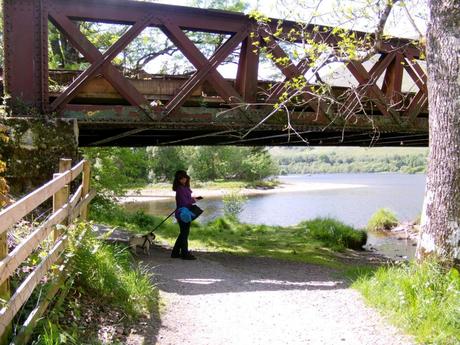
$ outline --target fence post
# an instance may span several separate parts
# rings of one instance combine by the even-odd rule
[[[8,248],[7,237],[8,231],[6,231],[0,235],[0,261],[8,255]],[[6,301],[10,299],[11,295],[10,288],[10,281],[8,277],[4,283],[0,285],[0,298]],[[11,334],[12,328],[11,323],[5,330],[3,334],[0,337],[0,345],[4,345],[9,344],[9,338]]]
[[[83,198],[89,193],[90,187],[90,162],[86,160],[85,159],[83,169],[82,186],[83,184],[82,193],[82,198]],[[86,206],[82,208],[81,213],[81,219],[83,220],[87,220],[88,210],[88,206]]]
[[[69,196],[69,185],[67,185],[53,195],[53,213],[60,209],[63,205],[67,203]],[[72,159],[65,159],[61,158],[59,162],[59,173],[61,174],[71,169]],[[56,241],[60,235],[60,230],[59,232],[56,228],[53,232],[53,241]],[[54,178],[60,175],[58,174],[54,174],[53,177]],[[62,224],[66,224],[65,220]]]

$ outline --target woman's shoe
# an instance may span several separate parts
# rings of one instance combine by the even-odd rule
[[[171,258],[180,258],[183,257],[179,254],[175,253],[171,253]]]
[[[182,256],[182,259],[185,260],[196,260],[197,258],[193,255],[190,253],[187,254]]]

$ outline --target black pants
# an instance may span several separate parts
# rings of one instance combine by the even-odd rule
[[[179,225],[180,229],[180,232],[173,248],[172,253],[172,254],[177,255],[186,255],[189,253],[188,246],[188,238],[190,230],[190,227],[191,223],[186,223],[180,220],[178,220]]]

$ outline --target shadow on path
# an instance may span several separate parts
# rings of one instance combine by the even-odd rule
[[[199,260],[191,261],[170,258],[170,250],[159,246],[152,246],[150,256],[139,257],[140,265],[152,273],[152,280],[158,288],[164,305],[160,318],[153,318],[142,344],[175,345],[195,345],[296,344],[395,345],[412,344],[395,329],[385,323],[376,312],[365,306],[358,293],[349,287],[347,282],[341,279],[338,271],[326,267],[269,258],[239,256],[228,254],[208,252],[194,252]]]
[[[293,290],[328,290],[347,287],[345,281],[336,279],[337,271],[325,267],[269,258],[239,256],[230,254],[211,252],[194,252],[199,260],[190,261],[170,258],[170,250],[155,245],[151,250],[151,255],[142,257],[143,265],[147,264],[157,287],[162,291],[184,295],[194,295],[236,292]]]

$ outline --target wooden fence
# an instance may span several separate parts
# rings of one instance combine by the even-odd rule
[[[55,227],[59,224],[67,224],[78,218],[87,219],[87,206],[96,193],[90,190],[90,166],[88,161],[84,160],[72,167],[70,159],[61,159],[59,165],[59,173],[55,174],[52,180],[36,190],[0,212],[0,289],[1,297],[6,301],[0,312],[0,334],[3,344],[10,334],[12,320],[27,301],[42,279],[46,276],[52,265],[58,263],[63,252],[67,248],[68,236]],[[53,213],[14,248],[12,252],[8,254],[7,232],[19,221],[53,196]],[[35,325],[65,281],[64,273],[60,273],[51,283],[47,292],[28,316],[13,340],[12,344],[25,344],[29,339]],[[39,246],[45,239],[50,239],[53,244],[48,254],[35,268],[17,288],[11,297],[9,286],[9,279],[15,271]],[[71,195],[69,184],[77,178],[82,173],[81,183]]]

